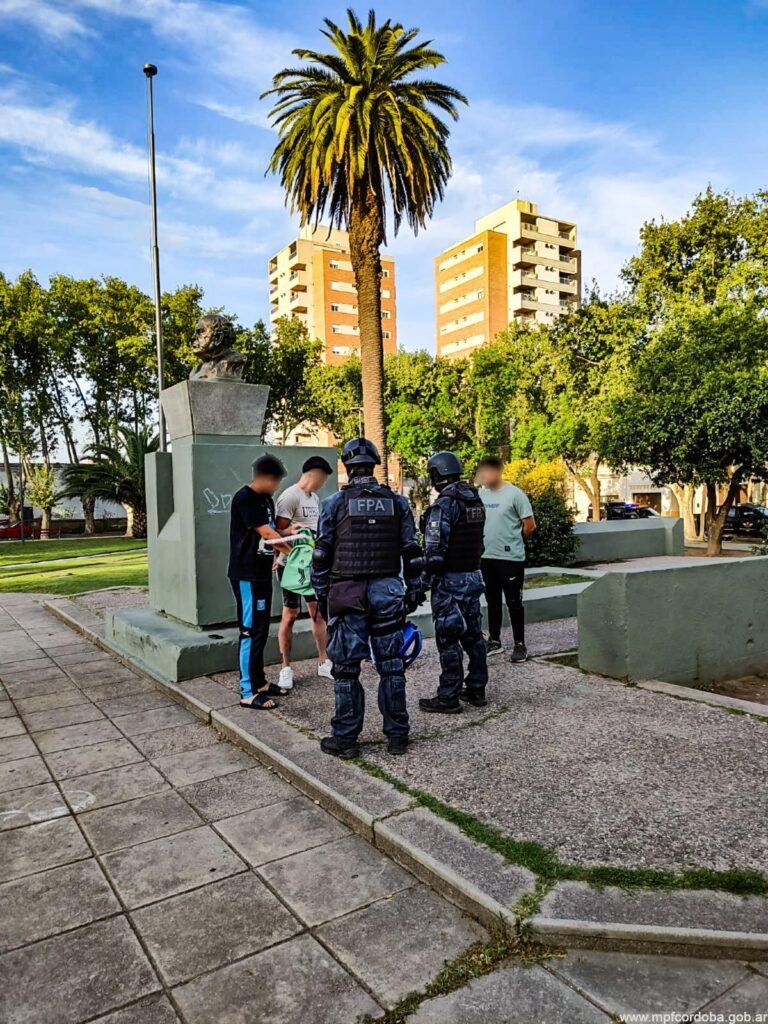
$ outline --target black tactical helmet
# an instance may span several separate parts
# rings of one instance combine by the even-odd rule
[[[365,465],[381,465],[381,458],[375,445],[369,440],[363,437],[359,437],[348,440],[342,449],[341,460],[346,468]]]
[[[427,464],[428,475],[433,486],[449,481],[460,479],[463,471],[463,466],[460,460],[453,452],[443,451],[437,453],[430,458]]]

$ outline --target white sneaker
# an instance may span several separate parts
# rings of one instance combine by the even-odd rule
[[[332,679],[333,677],[333,665],[330,659],[326,659],[326,660],[318,664],[317,674],[321,677]]]
[[[290,690],[293,688],[294,682],[293,672],[291,667],[283,667],[280,671],[278,683],[279,687],[285,690]]]

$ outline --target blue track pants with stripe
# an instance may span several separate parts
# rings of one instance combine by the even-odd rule
[[[271,613],[272,593],[272,577],[265,581],[230,580],[235,595],[239,632],[239,651],[240,695],[243,700],[250,698],[258,690],[267,685],[264,670],[264,651],[268,637]]]

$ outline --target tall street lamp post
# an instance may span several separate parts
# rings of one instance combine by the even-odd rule
[[[154,64],[144,64],[143,71],[147,79],[148,99],[148,144],[151,203],[151,237],[154,289],[156,343],[157,361],[159,420],[159,451],[166,451],[166,438],[165,419],[160,398],[164,385],[164,367],[162,329],[160,276],[158,238],[156,178],[153,94],[153,78],[157,75],[158,69]]]

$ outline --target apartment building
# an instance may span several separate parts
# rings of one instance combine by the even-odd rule
[[[517,318],[546,324],[580,303],[581,285],[581,254],[577,245],[577,226],[573,223],[539,213],[537,204],[526,200],[516,200],[477,220],[474,234],[444,251],[435,259],[436,317],[436,354],[450,358],[464,357],[478,347],[491,341],[497,333]]]
[[[360,354],[357,297],[353,271],[349,255],[349,241],[347,232],[320,226],[314,229],[308,227],[301,230],[298,238],[288,244],[269,260],[268,269],[270,308],[270,319],[273,325],[280,316],[296,316],[306,325],[310,335],[323,343],[325,361],[338,364],[351,356]],[[381,286],[382,330],[385,353],[395,353],[397,348],[395,268],[393,257],[382,256],[383,273]]]

